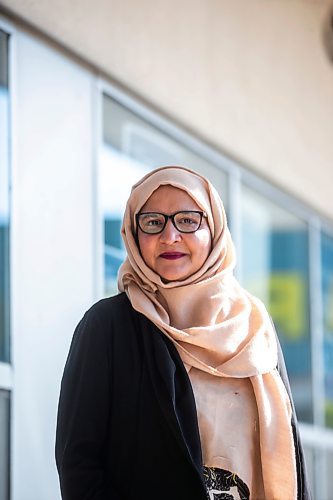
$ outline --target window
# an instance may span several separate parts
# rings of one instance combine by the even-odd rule
[[[8,113],[9,109],[8,96],[8,35],[0,29],[0,361],[5,362],[9,362],[10,355],[9,346],[9,134]]]
[[[2,390],[0,388],[0,437],[1,435],[0,444],[0,498],[4,500],[9,499],[9,455],[10,431],[10,395],[8,391]]]
[[[184,165],[208,176],[223,197],[227,210],[227,190],[226,175],[219,169],[174,139],[105,94],[103,100],[103,146],[101,152],[99,174],[99,186],[100,216],[103,222],[104,230],[104,294],[111,295],[117,291],[117,272],[125,256],[122,240],[120,235],[121,223],[126,201],[130,193],[132,185],[153,168],[167,164]]]
[[[323,305],[324,339],[324,362],[325,384],[325,420],[326,426],[333,428],[333,238],[323,232],[322,237],[322,249],[321,253],[322,267],[322,285]]]
[[[224,202],[228,217],[232,222],[239,263],[236,270],[243,285],[263,300],[273,319],[285,358],[298,417],[302,423],[301,430],[311,486],[317,498],[328,498],[327,492],[332,490],[333,439],[332,430],[320,428],[323,419],[317,416],[318,400],[320,417],[325,416],[326,426],[333,429],[333,234],[321,233],[321,263],[313,248],[313,229],[318,242],[320,230],[313,228],[312,219],[314,212],[248,172],[239,165],[191,137],[162,118],[117,91],[113,94],[112,89],[109,95],[103,94],[103,142],[99,167],[99,183],[100,217],[103,227],[104,269],[104,292],[111,295],[117,291],[116,280],[118,269],[125,256],[122,240],[119,234],[123,212],[132,185],[149,170],[163,164],[182,164],[206,175],[218,189]],[[320,305],[310,302],[310,274],[312,291],[315,272],[320,266],[322,280],[321,293],[318,289],[318,302],[323,304],[323,340],[320,332],[311,332],[311,319],[321,316]],[[317,365],[311,349],[317,344],[324,354],[320,359],[324,366],[322,371]],[[124,105],[109,96],[116,94]],[[325,398],[325,412],[322,403],[322,393]],[[267,190],[275,194],[268,198]],[[316,419],[316,429],[311,425]],[[230,194],[227,186],[230,180]]]
[[[5,363],[9,363],[10,359],[9,336],[9,218],[9,104],[8,81],[8,36],[4,31],[0,30],[0,362]],[[5,500],[9,499],[9,465],[10,461],[9,456],[10,430],[10,393],[6,390],[1,389],[2,380],[0,378],[0,498]]]
[[[312,399],[310,325],[309,308],[308,237],[307,224],[283,208],[247,187],[243,185],[242,192],[241,224],[242,230],[242,253],[243,285],[261,298],[267,307],[273,319],[284,354],[290,380],[298,418],[305,422],[313,422]]]

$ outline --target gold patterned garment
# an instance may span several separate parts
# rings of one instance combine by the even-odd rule
[[[235,474],[229,471],[223,469],[204,467],[203,474],[207,490],[207,498],[210,500],[250,500],[250,494],[249,489],[245,483]]]

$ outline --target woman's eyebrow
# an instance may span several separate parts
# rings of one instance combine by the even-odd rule
[[[167,212],[160,209],[147,209],[147,208],[139,210],[138,214],[139,213],[147,213],[145,212],[152,213],[162,213],[168,215],[173,214],[178,212],[189,211],[203,211],[199,208],[195,208],[181,207],[183,208],[176,209],[176,208],[171,211],[169,211]]]

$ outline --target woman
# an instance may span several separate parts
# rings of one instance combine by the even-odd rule
[[[261,499],[304,500],[310,498],[306,482],[303,455],[283,359],[270,317],[262,303],[242,288],[234,278],[235,254],[222,203],[215,189],[204,177],[186,168],[170,166],[160,168],[148,174],[133,187],[125,212],[122,233],[128,256],[119,273],[119,295],[99,301],[87,312],[76,329],[64,373],[59,404],[56,455],[63,499],[126,500],[142,499],[181,500]]]

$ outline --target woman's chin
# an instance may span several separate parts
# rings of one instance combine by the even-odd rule
[[[172,273],[167,273],[165,274],[160,274],[161,279],[163,283],[167,283],[184,280],[187,276],[187,275],[183,273],[184,274],[178,273],[180,274]]]
[[[186,272],[166,272],[162,273],[159,273],[160,276],[163,283],[167,283],[185,280],[187,278],[190,276],[190,273]]]

